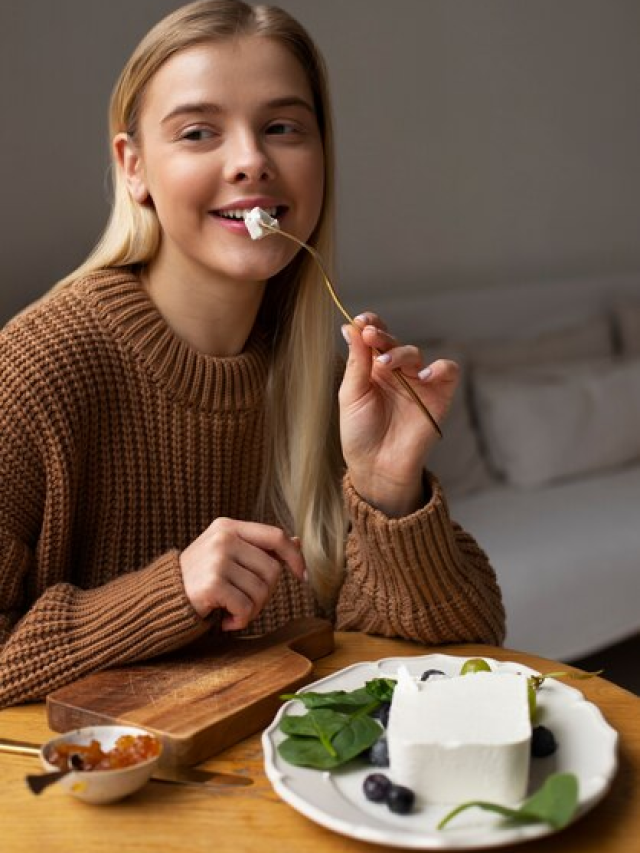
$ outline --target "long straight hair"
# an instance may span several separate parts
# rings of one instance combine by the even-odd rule
[[[267,387],[266,418],[266,468],[257,512],[272,512],[282,525],[300,536],[312,586],[321,605],[330,610],[342,577],[346,526],[340,483],[343,465],[338,437],[335,375],[336,365],[332,305],[315,264],[304,250],[268,282],[260,311],[260,322],[267,327],[273,339],[273,355]],[[261,5],[253,7],[241,0],[199,0],[175,11],[152,28],[135,50],[118,79],[110,101],[110,138],[124,132],[136,137],[145,89],[156,72],[172,55],[196,45],[246,36],[261,36],[278,42],[298,60],[309,82],[324,149],[325,189],[320,218],[309,241],[322,255],[329,269],[333,260],[334,146],[325,62],[304,27],[280,8]],[[120,165],[112,154],[113,200],[110,217],[103,235],[85,262],[53,288],[51,293],[96,270],[115,267],[141,267],[153,261],[161,242],[160,224],[152,206],[135,202],[129,194]]]

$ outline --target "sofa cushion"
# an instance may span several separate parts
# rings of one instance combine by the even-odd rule
[[[613,354],[613,344],[612,327],[609,319],[604,314],[578,324],[545,333],[534,337],[522,337],[506,338],[501,340],[477,341],[459,346],[467,363],[473,368],[506,368],[561,361],[605,357]]]
[[[518,368],[505,371],[479,370],[474,374],[473,391],[483,441],[493,469],[513,485],[531,489],[550,482],[583,475],[640,459],[640,359],[621,361],[608,359]]]
[[[612,338],[610,322],[605,316],[598,316],[579,324],[534,337],[467,342],[427,342],[421,346],[427,363],[439,357],[448,358],[458,362],[462,370],[461,382],[443,429],[444,438],[429,455],[426,464],[440,479],[447,493],[456,496],[472,493],[491,485],[495,477],[488,465],[480,443],[470,389],[470,372],[477,367],[511,367],[552,361],[607,356],[612,353]]]

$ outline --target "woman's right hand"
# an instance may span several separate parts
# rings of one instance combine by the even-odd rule
[[[221,624],[223,631],[244,629],[262,610],[272,596],[282,571],[286,567],[301,581],[306,581],[306,569],[298,537],[290,537],[280,528],[260,523],[240,521],[222,517],[217,519],[180,554],[180,563],[186,594],[198,615],[205,619],[215,608],[226,611]]]

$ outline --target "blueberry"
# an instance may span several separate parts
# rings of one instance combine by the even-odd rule
[[[532,732],[531,747],[531,753],[533,757],[540,758],[546,757],[552,755],[557,749],[557,742],[552,732],[544,726],[540,725],[533,728]]]
[[[371,716],[376,719],[381,723],[383,727],[387,728],[391,702],[383,702],[376,710],[372,712]]]
[[[366,751],[365,756],[367,760],[371,765],[381,767],[389,767],[388,743],[385,737],[381,737]]]
[[[434,669],[429,669],[422,673],[421,678],[420,676],[420,681],[427,681],[430,676],[437,675],[443,676],[446,674],[440,670]]]
[[[415,799],[415,795],[413,791],[405,786],[399,785],[391,784],[387,793],[386,801],[389,809],[393,812],[399,814],[407,814],[412,810]]]
[[[385,802],[387,798],[392,785],[391,781],[383,774],[379,773],[375,773],[367,776],[363,783],[363,790],[367,799],[373,802]]]

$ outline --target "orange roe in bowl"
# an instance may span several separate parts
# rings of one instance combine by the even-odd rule
[[[160,751],[160,744],[157,738],[150,735],[122,735],[117,740],[113,748],[105,752],[97,740],[93,740],[87,745],[68,743],[60,744],[52,749],[48,759],[51,763],[63,770],[69,770],[70,755],[76,755],[80,757],[83,771],[106,770],[114,770],[132,766],[141,763],[157,756]]]

